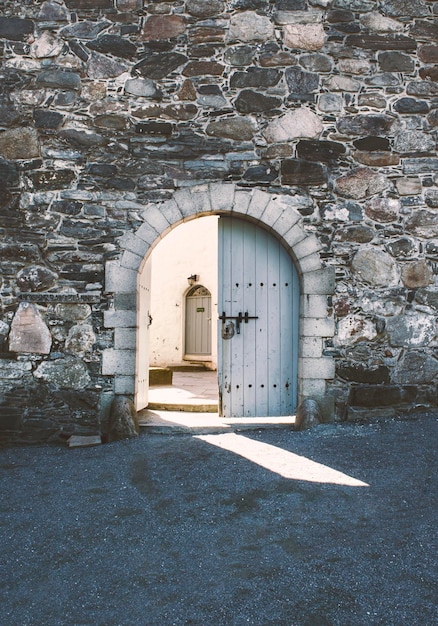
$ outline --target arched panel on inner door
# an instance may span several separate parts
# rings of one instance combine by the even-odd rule
[[[219,338],[218,352],[219,359],[218,372],[221,413],[224,417],[289,415],[294,413],[297,402],[297,378],[299,311],[299,281],[297,272],[290,256],[278,240],[266,230],[252,223],[232,217],[221,217],[219,221]]]
[[[185,358],[189,357],[210,356],[212,351],[211,340],[211,295],[209,290],[201,285],[196,285],[190,290],[186,296],[185,329]]]

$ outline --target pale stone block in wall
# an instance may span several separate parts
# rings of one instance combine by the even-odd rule
[[[210,183],[209,186],[210,202],[213,212],[220,211],[229,211],[233,206],[234,202],[235,188],[235,184],[214,183]]]
[[[102,356],[102,375],[111,375],[134,376],[135,372],[135,350],[118,350],[110,348],[103,351]]]
[[[318,358],[322,357],[323,347],[323,341],[321,337],[316,337],[303,337],[301,342],[300,349],[300,355],[305,358]]]
[[[121,237],[117,240],[119,245],[122,249],[130,251],[142,257],[144,257],[147,252],[149,248],[149,244],[145,241],[139,237],[132,233],[128,232]]]
[[[121,266],[131,270],[138,271],[144,257],[136,254],[127,250],[125,250],[122,255],[120,262]]]
[[[121,267],[119,261],[116,260],[106,261],[105,268],[105,291],[108,293],[124,293],[135,292],[137,288],[137,272]]]
[[[306,236],[306,234],[302,227],[298,224],[295,224],[284,236],[285,242],[294,250],[295,245],[302,241]]]
[[[302,297],[302,313],[303,317],[322,318],[326,318],[328,315],[328,311],[327,296],[315,294],[311,295],[305,294]]]
[[[333,295],[335,291],[335,268],[330,266],[325,268],[304,274],[302,280],[302,292],[308,294],[320,294]]]
[[[114,337],[114,343],[115,349],[120,350],[136,350],[136,328],[115,328]]]
[[[237,190],[235,193],[234,199],[233,212],[241,214],[247,214],[250,203],[252,197],[252,193],[247,191]]]
[[[144,222],[136,232],[136,235],[150,245],[154,243],[158,236],[158,232],[147,222]]]
[[[159,234],[165,231],[169,226],[169,224],[164,215],[162,211],[160,206],[153,205],[149,205],[141,214],[142,219],[147,223]]]
[[[335,326],[333,318],[303,318],[303,334],[306,336],[333,337],[335,332]]]
[[[255,188],[248,210],[248,215],[256,219],[260,219],[263,213],[271,198],[271,195],[266,192],[256,189]]]
[[[287,204],[285,200],[281,197],[275,197],[270,200],[263,213],[262,218],[262,222],[267,225],[272,227],[277,221],[280,217],[287,209]]]
[[[116,395],[133,395],[135,392],[135,376],[116,376],[114,383],[114,391]]]
[[[302,358],[301,363],[303,378],[314,378],[318,379],[322,378],[326,380],[334,378],[335,374],[335,361],[330,357],[322,357],[318,358]]]
[[[326,380],[319,378],[302,378],[300,382],[300,395],[304,397],[314,397],[316,400],[320,397],[324,397],[326,393]]]
[[[301,220],[301,216],[292,206],[287,206],[286,210],[281,214],[275,223],[275,230],[278,234],[283,236],[296,224]]]
[[[322,264],[320,258],[319,254],[315,253],[305,257],[298,260],[299,267],[302,273],[314,271],[320,269]],[[295,252],[295,247],[294,250]]]
[[[116,328],[123,327],[121,328],[131,327],[135,328],[137,316],[135,311],[122,311],[111,310],[109,311],[104,311],[104,326],[107,328]]]
[[[192,188],[191,189],[192,198],[195,209],[195,213],[211,213],[211,207],[209,189],[207,185],[203,185],[203,186]]]
[[[315,235],[311,233],[306,238],[299,242],[294,246],[294,254],[297,259],[301,259],[321,250],[321,245],[318,239]]]
[[[174,194],[174,198],[181,213],[184,218],[189,217],[196,214],[196,210],[193,198],[191,192],[187,187],[182,189],[178,189]]]
[[[182,214],[178,207],[177,203],[172,199],[164,203],[159,206],[160,211],[170,226],[176,224],[182,220],[183,218]]]

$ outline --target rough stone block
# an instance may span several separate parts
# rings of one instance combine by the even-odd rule
[[[135,378],[133,375],[129,376],[124,376],[118,375],[114,381],[114,388],[115,394],[120,395],[133,395],[135,392]]]
[[[137,272],[121,266],[119,261],[115,260],[107,261],[105,268],[105,291],[108,293],[124,293],[135,292],[137,288]]]
[[[211,183],[210,182],[209,187],[210,202],[213,212],[230,211],[234,204],[235,190],[235,184]]]
[[[335,268],[330,266],[323,269],[304,274],[302,280],[302,292],[309,294],[320,294],[333,295],[335,292]]]
[[[139,237],[134,234],[128,232],[118,239],[118,244],[122,249],[130,251],[139,256],[144,257],[147,252],[149,248],[149,244],[143,239]]]
[[[149,205],[142,213],[142,217],[159,235],[169,227],[169,224],[164,215],[161,211],[159,206],[153,205]]]
[[[328,309],[327,296],[318,294],[304,294],[301,301],[302,303],[302,316],[308,318],[324,318],[328,317]]]
[[[323,341],[321,337],[303,337],[300,348],[300,355],[304,358],[321,358],[323,350]]]
[[[295,224],[284,236],[285,242],[289,245],[292,250],[294,250],[295,245],[307,237],[306,233],[303,229],[299,224]]]
[[[136,324],[137,316],[135,311],[122,311],[110,310],[108,311],[104,311],[104,326],[107,328],[122,328],[131,327],[135,328]]]
[[[335,361],[330,357],[322,357],[320,358],[304,358],[301,360],[302,370],[302,376],[305,378],[315,378],[333,379],[335,376]]]
[[[316,336],[329,338],[334,336],[335,332],[335,327],[333,318],[313,318],[309,317],[303,319],[303,332],[305,336]]]
[[[9,337],[9,350],[12,352],[35,353],[40,354],[49,354],[52,342],[52,337],[48,328],[34,304],[23,302],[19,306],[14,316],[11,326]]]
[[[124,328],[116,327],[114,333],[114,343],[115,349],[120,350],[135,350],[136,346],[136,328]]]
[[[108,349],[103,351],[102,356],[102,375],[118,375],[127,376],[131,375],[134,376],[135,372],[135,350],[124,350]]]
[[[320,254],[314,253],[310,255],[299,260],[299,267],[302,273],[314,271],[320,269],[322,265],[319,255]]]

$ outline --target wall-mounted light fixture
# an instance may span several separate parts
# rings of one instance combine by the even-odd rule
[[[193,274],[187,278],[189,285],[193,285],[199,281],[199,275],[195,274]]]

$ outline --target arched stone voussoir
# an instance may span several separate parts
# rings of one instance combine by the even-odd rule
[[[129,251],[143,258],[148,251],[149,247],[149,243],[137,235],[137,233],[132,233],[128,232],[121,237],[117,240],[119,245],[121,249]]]
[[[155,231],[159,234],[165,231],[170,225],[164,213],[164,207],[158,206],[154,204],[150,204],[141,212],[141,216],[145,223],[146,223]]]
[[[207,215],[213,213],[211,205],[208,185],[202,185],[193,187],[180,189],[175,192],[174,198],[183,217],[183,219],[189,219],[201,214]]]
[[[235,200],[236,186],[234,183],[209,183],[208,187],[209,191],[209,197],[211,209],[213,213],[217,213],[230,212],[233,208]]]

